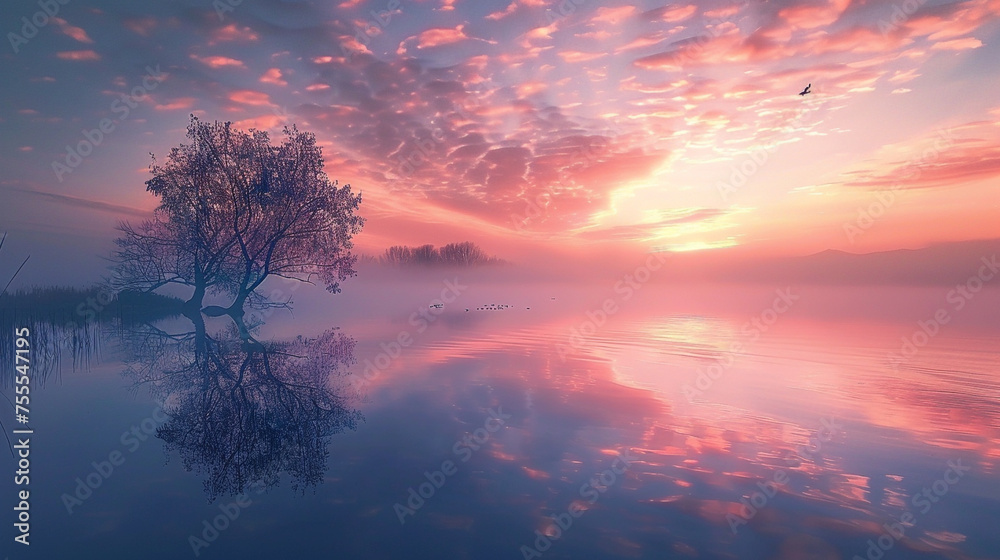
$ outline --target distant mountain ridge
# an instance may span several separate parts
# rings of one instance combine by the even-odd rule
[[[970,276],[976,274],[984,264],[983,259],[989,261],[1000,254],[1000,239],[991,239],[938,244],[919,249],[902,249],[859,254],[836,250],[827,250],[807,256],[776,259],[734,268],[731,279],[756,280],[783,279],[815,283],[849,284],[947,284],[964,281]]]

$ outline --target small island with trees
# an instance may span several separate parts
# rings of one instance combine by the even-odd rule
[[[363,256],[362,261],[397,267],[404,266],[426,266],[469,267],[502,265],[509,264],[504,260],[488,254],[474,243],[469,241],[446,244],[439,249],[430,244],[413,247],[402,245],[392,246],[385,250],[383,254],[377,257]]]

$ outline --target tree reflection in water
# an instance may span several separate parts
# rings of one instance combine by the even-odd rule
[[[171,418],[156,431],[169,451],[177,450],[186,469],[205,476],[204,489],[211,501],[221,496],[244,493],[251,485],[270,488],[277,484],[282,473],[290,476],[293,489],[301,493],[322,481],[326,469],[330,436],[356,427],[362,416],[348,405],[346,383],[347,367],[354,362],[354,340],[334,329],[313,338],[298,337],[288,342],[262,342],[253,337],[256,329],[246,325],[239,317],[223,317],[229,325],[209,333],[203,317],[198,313],[188,315],[195,329],[173,334],[149,325],[122,333],[126,352],[126,376],[139,386],[146,385],[164,402],[164,410]]]

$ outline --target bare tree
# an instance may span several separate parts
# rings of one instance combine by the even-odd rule
[[[267,301],[255,292],[268,277],[277,276],[308,282],[318,279],[333,293],[339,292],[339,283],[355,274],[351,239],[363,226],[363,219],[356,215],[362,196],[352,194],[349,185],[339,186],[326,176],[321,152],[314,135],[286,127],[282,143],[272,146],[266,132],[234,130],[229,122],[207,124],[192,116],[187,135],[191,142],[172,149],[165,163],[150,165],[153,178],[146,182],[147,190],[161,200],[154,219],[137,227],[122,224],[113,278],[116,285],[151,290],[172,282],[194,288],[190,304],[199,308],[206,292],[218,291],[234,298],[225,312],[240,316],[247,301],[260,304]]]
[[[409,263],[412,258],[410,247],[405,246],[393,246],[386,249],[382,259],[385,264],[400,265]]]
[[[472,242],[467,241],[465,242],[448,244],[441,248],[440,253],[441,262],[451,265],[471,266],[488,262],[489,258],[486,253]]]
[[[412,259],[414,263],[428,265],[436,263],[439,259],[439,255],[433,245],[427,244],[412,249]]]
[[[234,239],[225,235],[226,231],[216,231],[217,235],[206,235],[204,223],[199,227],[195,222],[174,220],[158,211],[153,219],[144,221],[137,226],[124,222],[117,226],[121,234],[115,241],[117,247],[113,254],[114,265],[109,283],[114,289],[150,292],[167,285],[172,284],[190,287],[194,290],[186,305],[199,310],[206,292],[225,280],[225,265],[229,263]]]

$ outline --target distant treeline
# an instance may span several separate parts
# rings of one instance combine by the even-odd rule
[[[182,300],[157,294],[128,291],[116,293],[102,286],[91,286],[84,288],[60,287],[35,287],[23,289],[0,296],[0,323],[15,318],[40,320],[61,325],[67,323],[81,324],[90,321],[103,321],[115,318],[126,318],[138,321],[172,316],[180,312]]]
[[[401,246],[392,246],[385,250],[383,254],[377,257],[370,256],[362,257],[360,261],[396,266],[418,265],[429,266],[477,266],[506,264],[506,261],[494,256],[490,256],[473,242],[449,243],[439,249],[430,244],[422,245],[417,247]]]

